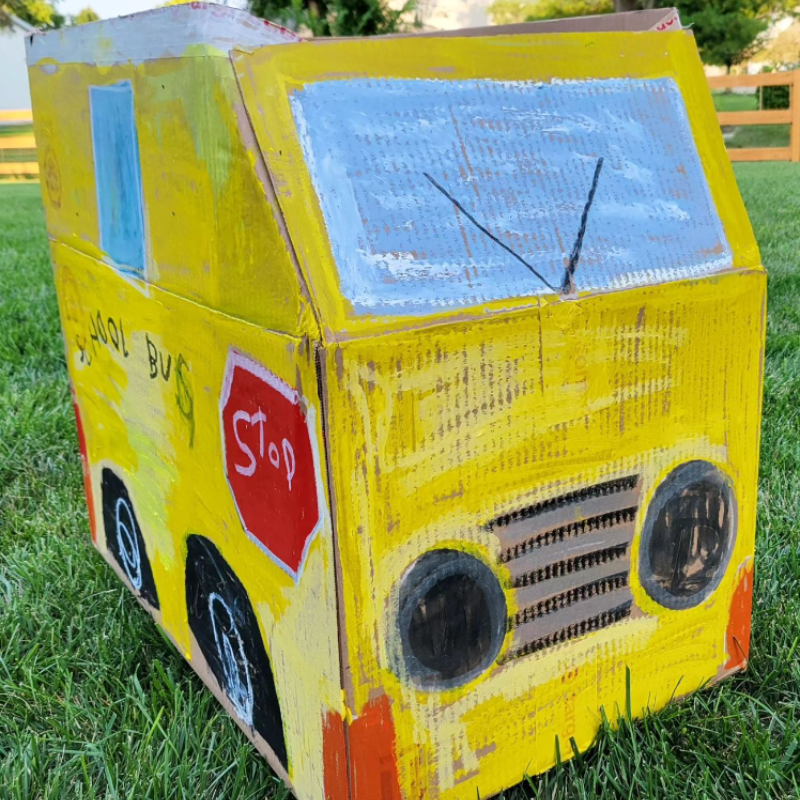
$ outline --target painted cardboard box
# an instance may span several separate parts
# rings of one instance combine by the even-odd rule
[[[93,542],[301,800],[448,800],[489,796],[591,745],[604,711],[612,719],[628,705],[639,715],[745,666],[749,643],[766,278],[723,144],[692,36],[672,14],[603,21],[607,29],[307,42],[239,11],[195,3],[31,38],[29,60],[46,213],[83,458]]]

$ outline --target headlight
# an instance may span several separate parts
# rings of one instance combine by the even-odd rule
[[[713,592],[723,577],[732,551],[736,532],[736,513],[735,498],[729,481],[716,467],[702,460],[679,465],[659,486],[648,509],[641,540],[639,562],[639,578],[648,595],[661,605],[671,609],[685,609],[699,604]]]
[[[463,552],[443,549],[426,553],[413,564],[402,580],[399,592],[399,632],[402,651],[402,671],[417,684],[427,689],[443,689],[463,684],[480,674],[497,658],[506,632],[507,618],[505,595],[492,570],[481,561]]]

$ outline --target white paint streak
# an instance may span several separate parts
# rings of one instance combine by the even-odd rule
[[[27,63],[32,66],[43,60],[60,63],[88,63],[107,65],[186,56],[188,47],[200,47],[203,55],[217,55],[226,57],[234,47],[250,49],[268,45],[302,42],[298,36],[282,27],[255,17],[241,10],[205,3],[187,3],[135,14],[31,35],[27,40]]]

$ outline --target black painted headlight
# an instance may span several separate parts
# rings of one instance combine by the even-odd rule
[[[733,548],[736,532],[736,509],[734,493],[728,479],[713,465],[702,461],[694,461],[676,467],[658,488],[649,506],[642,534],[639,561],[639,578],[648,595],[661,605],[671,609],[686,609],[697,605],[711,594],[724,576]]]
[[[495,575],[487,565],[467,553],[444,549],[429,552],[418,559],[406,573],[400,586],[398,621],[403,663],[401,670],[417,684],[427,689],[442,689],[464,684],[485,670],[497,658],[506,632],[507,618],[505,595]]]

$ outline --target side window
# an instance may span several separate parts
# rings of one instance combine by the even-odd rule
[[[113,85],[90,87],[91,122],[100,233],[100,247],[121,267],[143,276],[145,269],[143,206],[140,163],[132,87],[128,80]]]

